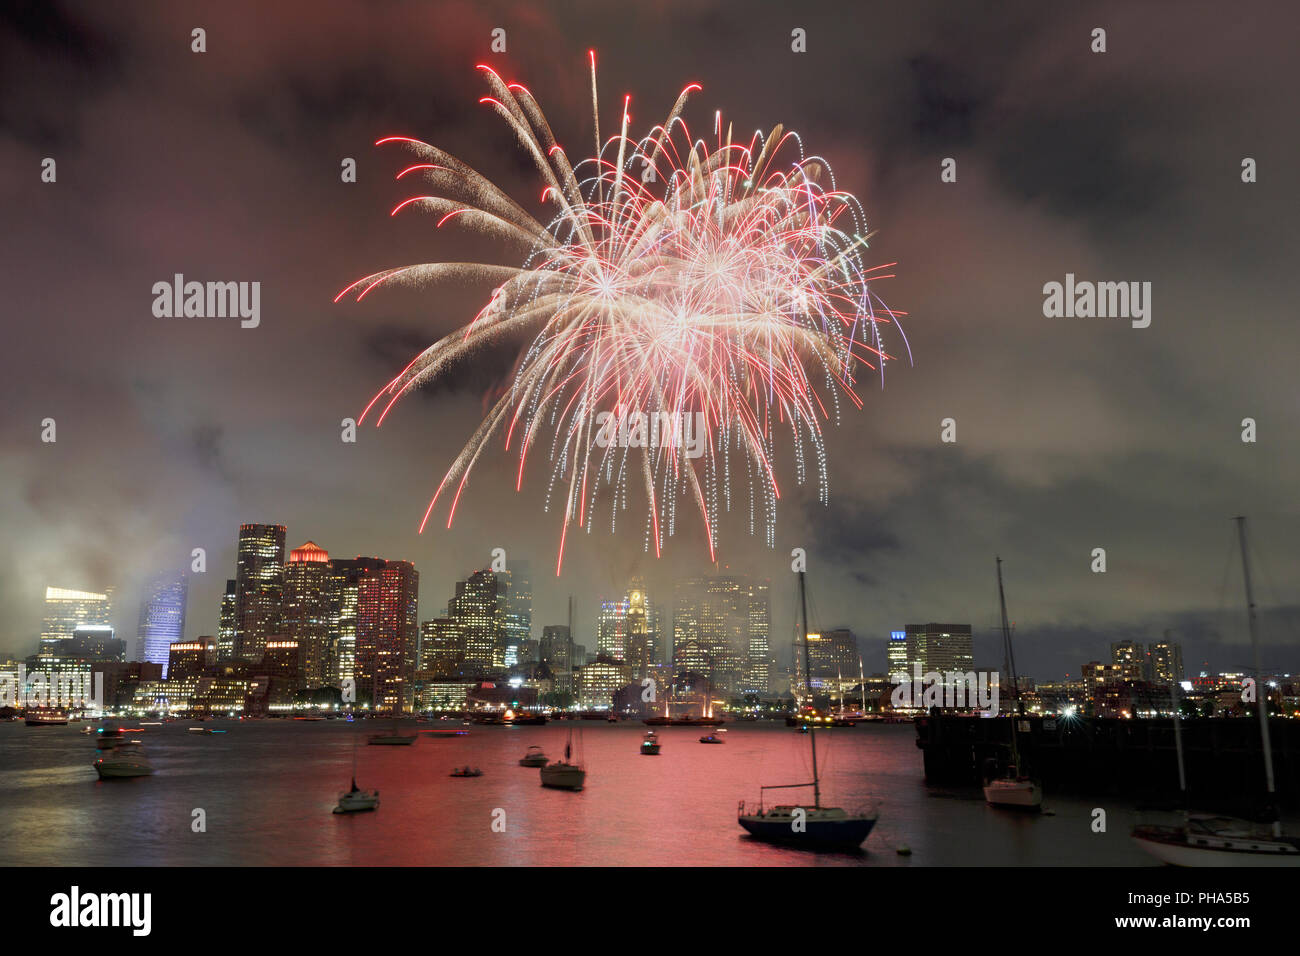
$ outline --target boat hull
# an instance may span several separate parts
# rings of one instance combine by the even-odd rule
[[[1300,867],[1300,853],[1294,846],[1265,839],[1254,840],[1247,838],[1225,841],[1241,845],[1237,847],[1191,845],[1180,827],[1138,826],[1130,836],[1139,847],[1164,864],[1183,867]],[[1251,845],[1268,849],[1252,849]]]
[[[540,768],[540,775],[541,785],[548,788],[575,791],[581,791],[585,785],[585,770],[572,765],[558,764],[552,764]]]
[[[795,832],[790,818],[771,818],[758,815],[743,815],[738,817],[739,825],[757,839],[767,842],[818,849],[855,849],[861,846],[875,825],[876,819],[872,817],[850,817],[837,820],[821,820],[811,817],[804,822],[802,832]]]
[[[377,809],[379,802],[378,794],[366,795],[350,799],[350,795],[346,795],[340,799],[339,804],[331,811],[336,814],[341,814],[371,811]]]
[[[95,767],[101,779],[110,779],[138,777],[152,775],[154,771],[153,767],[143,764],[101,764],[97,763]]]
[[[1042,802],[1042,787],[1036,783],[1025,781],[993,781],[983,787],[986,801],[989,805],[1002,808],[1023,810],[1033,812],[1040,811]]]
[[[413,734],[412,736],[392,736],[372,737],[368,739],[368,744],[373,745],[378,745],[401,746],[414,744],[418,738]]]

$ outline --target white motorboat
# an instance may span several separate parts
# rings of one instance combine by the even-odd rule
[[[123,743],[95,760],[93,765],[101,779],[146,776],[154,773],[154,769],[149,762],[138,742]]]
[[[548,763],[548,759],[540,747],[534,745],[528,747],[526,753],[519,761],[519,765],[525,767],[543,767]]]

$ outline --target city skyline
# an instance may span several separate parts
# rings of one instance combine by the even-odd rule
[[[433,11],[323,10],[309,49],[291,12],[206,12],[213,47],[203,57],[188,52],[189,14],[164,8],[147,17],[49,8],[46,34],[16,31],[4,68],[45,93],[12,117],[15,168],[32,172],[15,191],[5,258],[20,275],[10,310],[39,318],[39,334],[16,336],[4,358],[6,483],[0,519],[17,542],[0,567],[0,652],[21,653],[39,631],[46,585],[137,594],[148,576],[206,549],[209,572],[193,578],[187,639],[209,632],[235,559],[228,529],[248,519],[280,521],[338,554],[390,554],[415,563],[427,581],[456,581],[498,547],[533,562],[536,620],[562,624],[570,592],[584,610],[637,574],[657,594],[709,567],[704,532],[688,515],[657,562],[637,529],[573,535],[560,581],[548,572],[559,525],[537,477],[515,492],[510,454],[492,448],[454,526],[415,534],[431,488],[509,373],[509,355],[486,354],[345,445],[339,427],[422,346],[473,317],[484,290],[376,295],[345,307],[331,300],[368,263],[402,263],[427,243],[432,256],[490,253],[475,237],[431,235],[428,221],[387,215],[405,193],[392,158],[371,146],[379,136],[409,133],[481,162],[514,199],[537,211],[535,176],[479,103],[478,61],[538,91],[566,149],[590,142],[588,50],[598,51],[606,128],[624,91],[637,127],[690,82],[701,83],[685,115],[701,130],[719,109],[745,131],[785,123],[832,163],[838,182],[861,197],[873,229],[870,263],[898,263],[887,301],[906,312],[915,358],[828,429],[829,507],[785,473],[774,549],[737,513],[719,555],[726,570],[772,579],[772,648],[786,646],[795,618],[788,552],[803,547],[823,618],[875,638],[917,620],[967,620],[996,661],[994,555],[1002,554],[1026,672],[1071,675],[1112,641],[1177,634],[1189,661],[1229,670],[1249,663],[1239,584],[1220,585],[1235,513],[1252,516],[1266,664],[1293,670],[1300,520],[1288,482],[1298,465],[1286,354],[1296,352],[1287,268],[1296,240],[1275,225],[1297,188],[1281,171],[1297,144],[1275,79],[1290,60],[1284,36],[1252,23],[1207,50],[1199,39],[1220,29],[1214,4],[1189,4],[1175,24],[1152,12],[1113,7],[1048,17],[1027,4],[1017,29],[999,34],[989,14],[920,3],[877,31],[862,12],[801,11],[809,53],[790,56],[791,12],[765,3],[728,28],[734,47],[770,53],[757,73],[711,57],[720,7],[706,2],[687,10],[639,12],[630,32],[621,12],[592,6],[539,17],[512,3],[470,11],[449,31]],[[200,281],[262,281],[261,325],[153,316],[151,285],[180,273]],[[1043,286],[1070,277],[1152,282],[1152,325],[1045,316]],[[1092,18],[1108,12],[1124,41],[1099,58],[1086,46]],[[837,56],[837,37],[871,32],[873,57]],[[48,35],[66,36],[82,66],[44,56]],[[113,606],[118,635],[138,625],[129,598]],[[504,54],[488,46],[496,21],[517,25]],[[152,148],[160,116],[175,133],[175,148]],[[1232,335],[1206,302],[1234,302]],[[60,160],[56,184],[36,178],[45,156]],[[1258,182],[1241,181],[1243,157],[1259,162]],[[45,418],[58,422],[57,443],[39,440]],[[357,182],[341,182],[339,164],[356,159]],[[1092,573],[1093,549],[1106,548],[1107,572]],[[957,160],[956,182],[940,179],[944,158]],[[955,419],[956,442],[940,440],[944,419]],[[1258,424],[1256,442],[1241,441],[1245,418]],[[71,244],[62,223],[84,224]],[[1248,233],[1259,245],[1223,244]]]
[[[525,591],[510,587],[512,571],[488,566],[471,571],[449,588],[446,581],[431,585],[449,593],[446,602],[419,604],[419,572],[411,562],[374,556],[339,559],[311,540],[289,550],[286,526],[243,522],[239,527],[236,571],[219,606],[215,631],[195,623],[187,603],[189,575],[166,572],[155,575],[140,604],[140,633],[135,644],[121,644],[131,660],[167,664],[167,654],[156,647],[146,655],[145,624],[156,619],[160,633],[189,618],[195,632],[171,643],[211,641],[217,660],[256,660],[266,639],[289,640],[302,649],[298,667],[305,687],[337,686],[344,676],[379,685],[373,666],[354,667],[358,630],[380,626],[389,612],[380,612],[385,568],[401,573],[402,594],[409,594],[408,629],[397,648],[409,657],[403,675],[425,669],[425,640],[435,649],[449,640],[469,652],[462,661],[487,670],[504,670],[525,659],[523,641],[532,646],[526,660],[538,661],[549,631],[563,630],[570,645],[588,648],[587,664],[602,656],[625,664],[670,664],[676,672],[691,673],[708,657],[707,673],[730,673],[720,686],[753,688],[761,696],[782,696],[787,688],[775,680],[803,680],[795,635],[787,646],[772,648],[770,637],[771,582],[725,573],[677,579],[667,597],[653,595],[640,574],[627,582],[624,601],[597,600],[586,620],[565,601],[575,627],[537,619],[527,561],[520,561],[516,573]],[[1005,667],[999,633],[967,624],[906,624],[881,636],[809,617],[814,661],[827,655],[851,678],[855,659],[872,678],[910,673],[913,661],[925,672]],[[1253,669],[1245,664],[1187,660],[1182,643],[1168,627],[1157,640],[1110,640],[1108,656],[1093,649],[1063,672],[1038,672],[1020,665],[1020,676],[1039,682],[1086,683],[1112,673],[1125,679],[1243,673]],[[83,630],[115,632],[109,621],[114,590],[86,592],[49,586],[46,590],[45,625],[32,654],[10,653],[18,658],[56,652],[57,639]],[[238,578],[253,575],[267,562],[279,572],[263,584],[278,596],[258,613],[275,621],[253,642],[234,624]],[[698,635],[706,624],[724,643],[701,650]],[[1290,668],[1265,664],[1268,673],[1291,674]],[[732,607],[734,591],[750,608]],[[853,645],[852,654],[839,649],[845,639]],[[760,684],[752,674],[756,665],[764,674]],[[492,563],[504,562],[504,554],[493,554]],[[234,629],[225,635],[227,616]],[[949,630],[958,643],[952,651]],[[724,647],[731,631],[731,652]]]

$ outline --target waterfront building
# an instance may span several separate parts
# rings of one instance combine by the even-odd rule
[[[489,569],[473,572],[467,579],[457,583],[455,595],[448,603],[448,615],[457,625],[465,650],[465,662],[483,672],[505,668],[506,632],[505,628],[506,606],[506,595],[502,590],[502,579]]]
[[[310,540],[291,551],[289,561],[285,568],[282,607],[282,633],[285,638],[297,642],[302,650],[302,678],[305,688],[318,688],[334,684],[338,674],[337,653],[339,608],[338,587],[340,578],[330,561],[328,552]]]
[[[616,600],[600,601],[596,626],[597,640],[597,653],[620,662],[627,660],[627,623],[628,605],[626,601]]]
[[[770,670],[768,641],[770,624],[769,583],[737,575],[722,575],[682,580],[674,589],[673,662],[675,671],[707,675],[715,693],[730,695],[763,693],[770,689]]]
[[[521,655],[525,644],[532,638],[532,581],[530,565],[525,561],[512,561],[509,570],[496,572],[499,584],[498,593],[502,602],[501,619],[502,661],[504,666],[511,667],[523,659]]]
[[[743,693],[760,697],[769,693],[771,685],[770,651],[769,638],[771,618],[770,585],[767,580],[748,583],[748,629],[747,633],[748,655],[742,689]]]
[[[1118,670],[1119,677],[1124,680],[1133,681],[1139,681],[1148,679],[1147,658],[1140,643],[1128,640],[1111,643],[1111,662]]]
[[[574,676],[575,692],[580,708],[587,710],[607,710],[611,708],[615,692],[629,683],[631,679],[631,669],[629,665],[599,654],[596,661],[578,668]]]
[[[234,657],[248,661],[259,661],[270,636],[281,633],[281,613],[285,551],[285,525],[249,523],[241,525],[237,542]]]
[[[890,632],[887,650],[888,672],[897,682],[912,680],[914,673],[910,656],[910,646],[906,630],[896,630]]]
[[[913,666],[920,664],[922,674],[932,673],[947,674],[952,672],[965,673],[974,670],[972,630],[969,624],[933,623],[906,625],[905,632],[908,645],[908,657]]]
[[[442,677],[447,677],[460,674],[464,667],[466,657],[465,642],[456,620],[449,617],[440,617],[422,622],[418,666],[418,670]]]
[[[369,693],[375,710],[397,712],[410,711],[414,705],[413,684],[419,638],[418,615],[418,572],[410,561],[386,561],[383,567],[360,578],[358,594],[356,636],[356,681],[358,694]]]
[[[334,626],[334,659],[335,679],[341,688],[346,682],[356,680],[356,653],[358,602],[362,580],[383,568],[386,564],[385,559],[359,556],[353,559],[332,559],[330,563],[335,579],[333,586],[337,608]]]
[[[214,637],[202,637],[194,641],[173,642],[169,647],[169,657],[165,673],[166,680],[178,683],[188,678],[203,676],[211,666],[217,663],[218,643]]]
[[[86,625],[111,626],[112,607],[111,588],[101,592],[95,592],[56,587],[46,587],[44,617],[39,646],[38,657],[56,657],[62,642],[72,638],[77,628]]]
[[[1181,682],[1185,677],[1181,645],[1169,639],[1167,632],[1165,638],[1151,645],[1149,656],[1152,681],[1158,683]]]
[[[218,659],[222,661],[231,661],[235,659],[236,619],[236,605],[237,583],[234,579],[228,579],[220,604],[218,634]]]

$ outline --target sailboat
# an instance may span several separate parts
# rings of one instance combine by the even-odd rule
[[[809,782],[761,787],[758,808],[750,809],[743,800],[738,807],[737,819],[740,826],[753,836],[761,840],[811,848],[856,849],[866,839],[878,819],[878,812],[851,813],[841,808],[822,806],[820,796],[820,780],[817,762],[816,727],[809,725],[813,780]],[[785,805],[765,806],[761,794],[767,790],[813,787],[814,805]],[[805,684],[811,697],[805,572],[799,571],[799,581]]]
[[[382,733],[371,735],[368,739],[368,744],[375,745],[410,745],[415,743],[419,734],[405,735],[400,732],[398,721],[395,715],[391,733]]]
[[[992,806],[1035,811],[1041,810],[1042,796],[1041,785],[1024,772],[1018,741],[1018,723],[1024,712],[1023,702],[1019,692],[1010,627],[1006,607],[1001,568],[1000,556],[996,558],[1001,617],[1005,655],[1012,677],[1012,688],[1016,703],[1016,713],[1012,715],[1011,758],[1003,776],[989,774],[984,783],[983,791],[987,803]]]
[[[338,814],[374,810],[379,805],[379,791],[364,791],[359,788],[356,781],[357,758],[356,735],[353,734],[353,762],[351,786],[350,790],[339,795],[338,803],[332,812]]]
[[[585,784],[586,771],[580,759],[574,763],[573,754],[574,721],[569,720],[563,759],[543,765],[539,770],[541,785],[545,787],[574,791],[581,791]],[[569,635],[573,634],[572,602],[569,604]]]
[[[1181,825],[1137,825],[1130,836],[1141,848],[1162,862],[1176,866],[1235,867],[1265,867],[1300,866],[1300,837],[1284,835],[1274,804],[1275,786],[1267,710],[1268,697],[1260,660],[1255,605],[1251,583],[1244,515],[1236,520],[1242,560],[1249,629],[1254,659],[1257,689],[1256,706],[1259,715],[1267,794],[1273,819],[1271,827],[1264,828],[1250,822],[1217,815],[1186,811]],[[1178,761],[1180,789],[1186,798],[1186,782],[1176,686],[1173,691],[1175,740]]]
[[[570,721],[563,759],[545,765],[540,768],[540,780],[543,787],[576,791],[582,790],[585,784],[586,771],[580,762],[573,762],[573,722]]]

